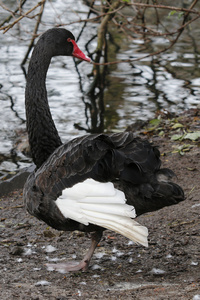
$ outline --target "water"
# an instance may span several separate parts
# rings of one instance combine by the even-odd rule
[[[199,103],[200,89],[199,52],[200,42],[198,29],[200,25],[198,21],[186,31],[177,44],[171,49],[157,58],[147,58],[140,62],[128,63],[122,63],[110,67],[110,71],[106,78],[106,86],[104,93],[105,112],[104,117],[104,131],[123,130],[129,125],[139,119],[146,120],[154,117],[156,110],[166,109],[171,112],[181,112],[189,108],[195,108]],[[24,92],[25,86],[25,77],[20,65],[26,52],[34,22],[30,19],[22,22],[19,27],[18,24],[4,35],[0,31],[1,39],[0,108],[1,127],[0,132],[0,177],[30,164],[30,160],[19,151],[15,152],[13,148],[17,138],[25,128]],[[53,59],[48,73],[47,84],[48,95],[52,114],[61,137],[65,141],[77,136],[85,134],[85,130],[80,131],[73,124],[78,123],[81,127],[88,128],[86,113],[85,101],[87,104],[89,100],[84,93],[88,88],[91,80],[87,75],[92,71],[92,66],[84,61],[78,66],[79,74],[77,73],[73,60],[69,58],[58,57]],[[73,0],[56,0],[47,3],[43,17],[43,23],[40,27],[41,32],[51,27],[57,23],[69,23],[80,18],[86,18],[88,9],[80,0],[76,2],[76,8]],[[162,38],[154,38],[148,49],[139,39],[128,44],[123,38],[120,42],[120,48],[116,55],[117,60],[132,57],[136,58],[148,53],[159,49],[167,41]],[[95,35],[98,24],[90,23],[81,36],[78,42],[79,47],[87,54],[84,41],[88,41]],[[66,27],[78,36],[83,24],[76,23]],[[88,46],[91,52],[96,48],[96,39]],[[27,9],[33,6],[34,1],[29,1],[25,7]],[[0,21],[5,18],[6,13],[1,11]],[[6,1],[7,5],[16,3],[12,1]],[[162,20],[169,24],[168,19]],[[80,78],[82,85],[80,89]],[[74,13],[74,8],[78,14]]]

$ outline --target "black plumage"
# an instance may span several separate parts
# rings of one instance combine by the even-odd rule
[[[103,228],[91,223],[86,225],[65,217],[56,205],[56,200],[62,195],[62,191],[90,178],[100,182],[112,182],[116,188],[124,192],[128,205],[134,206],[137,215],[156,210],[166,206],[178,203],[184,199],[184,193],[180,186],[172,182],[173,172],[168,169],[161,169],[160,153],[157,147],[153,146],[146,140],[135,138],[133,132],[126,132],[110,134],[96,134],[79,137],[65,144],[62,143],[52,119],[48,103],[45,82],[46,75],[52,56],[58,55],[75,56],[74,49],[74,37],[68,30],[55,28],[43,34],[36,45],[30,62],[27,80],[26,95],[26,105],[27,127],[32,156],[37,168],[35,172],[30,175],[24,187],[24,199],[26,207],[29,213],[37,217],[56,229],[68,231],[79,230],[89,232],[96,231],[92,235],[92,246],[88,253],[78,267],[66,267],[66,270],[86,269],[96,246],[102,235]],[[82,55],[82,59],[89,60]]]

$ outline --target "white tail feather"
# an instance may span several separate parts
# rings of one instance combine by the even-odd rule
[[[137,243],[148,246],[147,235],[148,237],[148,231],[146,227],[140,225],[140,224],[133,220],[136,216],[134,207],[127,204],[124,193],[114,188],[113,183],[102,183],[95,181],[92,179],[87,179],[87,180],[72,187],[64,190],[62,195],[55,201],[62,214],[66,217],[74,220],[85,225],[89,225],[91,223],[106,228],[121,234]]]

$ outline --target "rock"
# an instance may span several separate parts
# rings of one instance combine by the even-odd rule
[[[35,168],[35,165],[31,165],[30,167],[25,168],[21,170],[15,175],[7,180],[1,182],[0,185],[0,197],[8,194],[13,191],[18,189],[23,188],[24,185],[29,174],[33,172]]]

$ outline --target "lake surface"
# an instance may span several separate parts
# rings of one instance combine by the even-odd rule
[[[104,119],[104,131],[123,130],[129,125],[139,119],[146,120],[154,117],[156,111],[165,109],[170,112],[175,112],[179,113],[189,108],[195,108],[199,104],[200,92],[200,70],[199,66],[200,52],[200,43],[199,20],[186,30],[176,45],[167,52],[156,58],[147,58],[139,62],[123,63],[110,67],[106,80],[106,87],[104,91],[104,102],[105,106]],[[24,101],[25,77],[20,65],[23,59],[30,41],[30,33],[33,29],[35,23],[31,19],[22,22],[11,29],[4,35],[0,32],[1,43],[0,48],[1,54],[0,59],[1,63],[0,82],[0,118],[1,122],[0,133],[0,177],[30,164],[31,160],[18,151],[13,151],[17,137],[25,128],[25,116]],[[85,134],[85,130],[80,130],[73,125],[77,122],[80,127],[88,128],[90,121],[85,113],[88,101],[86,94],[92,79],[88,76],[92,69],[92,65],[82,61],[78,66],[78,73],[72,58],[58,57],[53,59],[48,73],[47,84],[48,95],[52,114],[63,142],[77,136]],[[58,23],[68,23],[72,21],[87,17],[88,7],[84,5],[82,1],[56,0],[46,4],[45,11],[42,19],[43,23],[40,27],[40,32],[44,31]],[[116,55],[116,60],[141,57],[149,52],[157,50],[165,44],[166,40],[162,38],[153,38],[149,46],[144,45],[142,40],[136,39],[130,43],[122,37]],[[78,42],[79,47],[87,54],[85,47],[85,42],[90,40],[96,33],[98,24],[90,23],[85,29]],[[67,27],[77,38],[82,27],[81,22]],[[96,46],[96,39],[89,44],[89,51],[92,52]],[[0,7],[0,21],[4,20],[7,15]],[[36,1],[28,1],[25,9],[31,8]],[[3,1],[12,8],[15,1]],[[172,19],[165,17],[162,21],[168,24]],[[25,67],[27,70],[28,62]]]

